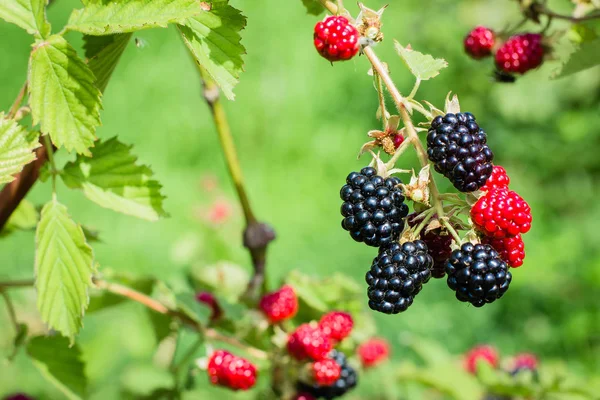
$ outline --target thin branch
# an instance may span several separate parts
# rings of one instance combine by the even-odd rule
[[[381,118],[383,126],[385,130],[387,126],[387,111],[385,103],[385,97],[381,80],[377,72],[374,72],[373,74],[377,88]]]
[[[600,19],[600,12],[596,12],[591,14],[579,17],[568,15],[560,14],[553,11],[543,6],[535,9],[537,13],[545,15],[550,18],[560,19],[567,20],[571,22],[576,23],[587,21],[595,19]]]
[[[13,103],[7,114],[7,118],[11,119],[15,117],[17,113],[26,94],[27,90],[28,83],[25,81]]]
[[[0,296],[2,296],[5,302],[6,306],[9,316],[11,322],[15,330],[15,332],[19,333],[19,324],[16,315],[15,309],[13,304],[9,296],[8,295],[4,290],[0,290]]]
[[[28,280],[6,281],[4,281],[0,282],[0,291],[7,289],[16,288],[32,287],[34,284],[34,280],[32,279],[28,279]]]

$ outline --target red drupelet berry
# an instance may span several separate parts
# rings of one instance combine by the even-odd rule
[[[512,371],[517,371],[526,369],[533,371],[537,369],[539,362],[536,356],[530,353],[522,353],[515,356],[512,362]]]
[[[318,323],[321,330],[333,340],[336,341],[340,341],[347,337],[352,330],[354,323],[351,315],[344,312],[334,312],[336,311],[325,314]]]
[[[210,320],[216,320],[222,316],[222,310],[219,305],[216,298],[209,292],[201,292],[196,295],[196,300],[207,305],[207,306],[211,308],[212,312],[211,313]]]
[[[403,135],[401,134],[397,134],[393,136],[393,142],[395,149],[398,149],[405,139]]]
[[[358,354],[363,366],[365,367],[372,367],[377,365],[389,357],[390,351],[389,345],[387,341],[383,339],[377,338],[372,338],[358,346],[357,351]]]
[[[312,370],[314,381],[317,385],[322,386],[330,386],[334,384],[339,378],[341,373],[341,366],[337,362],[332,359],[324,359],[314,362],[312,365]]]
[[[480,59],[492,55],[492,49],[495,43],[495,34],[491,29],[481,26],[477,26],[464,38],[464,46],[466,53],[475,59]]]
[[[477,363],[482,361],[487,363],[496,368],[499,362],[499,357],[496,349],[491,346],[487,345],[481,345],[475,347],[468,352],[465,356],[464,361],[464,366],[466,370],[470,373],[475,374],[477,370]]]
[[[519,234],[527,233],[530,229],[532,220],[530,205],[515,192],[502,187],[488,192],[477,201],[470,211],[470,215],[477,229],[486,236],[497,238],[513,237]]]
[[[24,393],[14,393],[16,394],[7,395],[7,396],[2,399],[4,400],[35,400],[34,398]]]
[[[294,396],[292,399],[293,400],[316,400],[316,398],[312,395],[308,393],[303,392],[295,395]]]
[[[482,243],[491,245],[499,254],[501,259],[505,261],[510,267],[516,268],[521,266],[525,257],[524,244],[520,234],[516,236],[508,238],[498,238],[482,237]]]
[[[485,191],[489,191],[493,189],[502,188],[508,188],[510,182],[510,178],[509,178],[505,169],[501,166],[495,165],[493,168],[491,176],[487,180],[485,185],[478,190]]]
[[[289,336],[287,346],[288,351],[292,357],[298,360],[304,360],[308,358],[315,360],[320,360],[325,358],[332,348],[332,342],[328,335],[323,332],[319,327],[308,324],[302,324]]]
[[[227,387],[233,390],[247,390],[253,387],[256,383],[257,371],[255,366],[247,360],[236,356],[224,350],[217,350],[211,356],[208,363],[207,373],[212,384]]]
[[[260,302],[260,307],[271,323],[275,323],[281,321],[292,318],[298,312],[298,300],[294,290],[290,285],[285,285],[277,291],[264,295]]]
[[[506,73],[517,73],[522,74],[541,65],[543,61],[545,51],[542,42],[543,37],[539,34],[527,33],[513,36],[506,41],[496,52],[495,59],[496,65],[499,70]]]
[[[359,49],[359,39],[360,35],[356,28],[351,24],[346,17],[340,16],[328,16],[322,21],[316,24],[314,30],[314,44],[316,49],[323,57],[332,62],[337,61],[349,60],[357,54]]]

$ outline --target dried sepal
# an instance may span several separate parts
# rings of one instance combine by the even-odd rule
[[[451,97],[452,93],[453,92],[449,92],[447,96],[445,101],[445,105],[444,109],[445,113],[444,115],[448,113],[452,113],[455,114],[460,112],[460,106],[458,98],[456,94]]]
[[[381,17],[387,5],[384,6],[377,11],[370,9],[359,2],[358,5],[360,9],[360,12],[356,20],[356,27],[362,38],[366,39],[366,43],[362,45],[366,45],[373,44],[370,42],[379,42],[383,40],[383,34],[381,31]]]
[[[403,191],[405,196],[409,198],[415,202],[424,204],[428,206],[430,205],[429,199],[430,193],[429,189],[430,171],[430,166],[428,165],[421,169],[418,175],[413,174],[408,185],[402,184]]]
[[[359,159],[363,154],[367,152],[371,152],[371,151],[379,146],[378,142],[375,140],[363,144],[358,154],[357,159]]]
[[[425,233],[427,233],[433,230],[440,229],[442,229],[443,226],[439,220],[440,219],[434,218],[432,218],[425,228]]]

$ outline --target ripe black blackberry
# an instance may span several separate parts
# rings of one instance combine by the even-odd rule
[[[447,285],[456,292],[457,299],[463,302],[469,302],[476,307],[480,307],[487,303],[490,303],[501,297],[508,290],[512,277],[507,265],[500,257],[498,253],[489,245],[466,243],[453,252],[446,265],[446,271],[448,275]]]
[[[428,249],[428,253],[432,256],[434,263],[431,269],[432,277],[435,278],[443,278],[445,275],[447,261],[451,255],[452,251],[451,247],[452,241],[452,236],[444,229],[440,228],[434,229],[428,232],[423,228],[420,233],[420,239],[425,242]],[[412,227],[419,225],[422,220],[417,219],[418,213],[412,213],[407,218],[408,225]]]
[[[328,356],[341,366],[340,378],[331,386],[326,386],[310,385],[299,381],[297,384],[297,388],[299,392],[305,392],[310,394],[317,398],[332,399],[343,396],[345,394],[356,386],[358,378],[355,370],[352,366],[348,364],[345,354],[336,350],[332,350]]]
[[[342,227],[347,230],[355,241],[362,242],[370,246],[378,247],[389,244],[398,239],[404,228],[404,219],[408,213],[408,207],[404,202],[405,198],[402,191],[398,186],[401,182],[400,178],[394,177],[384,178],[376,174],[376,170],[370,166],[361,169],[360,173],[354,172],[350,173],[346,180],[347,184],[341,188],[340,197],[344,202],[341,207],[341,214],[345,217],[342,221]]]
[[[428,157],[434,164],[435,170],[448,178],[460,192],[471,192],[477,190],[485,184],[492,172],[493,153],[486,144],[487,140],[486,134],[477,124],[473,115],[468,113],[448,113],[443,117],[439,116],[433,119],[427,137]]]
[[[388,246],[380,248],[378,256],[374,260],[371,269],[367,273],[365,278],[368,285],[369,308],[387,314],[395,314],[405,311],[412,303],[414,298],[421,290],[423,284],[429,281],[433,264],[433,259],[428,253],[427,245],[421,240],[406,242],[402,244],[394,243]]]

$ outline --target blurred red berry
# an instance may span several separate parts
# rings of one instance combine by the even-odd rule
[[[491,175],[486,182],[487,183],[478,190],[485,191],[489,191],[494,189],[503,188],[508,188],[510,182],[510,178],[508,176],[506,171],[503,167],[496,165],[494,167]]]
[[[342,16],[328,16],[322,21],[316,24],[314,30],[314,44],[316,49],[323,57],[332,62],[337,61],[349,60],[357,54],[359,49],[359,33],[355,27],[351,25],[347,18]]]
[[[221,224],[227,221],[231,217],[232,213],[232,207],[229,201],[225,199],[219,199],[221,200],[216,200],[208,211],[207,218],[209,222],[216,225]]]
[[[205,304],[212,309],[210,320],[215,320],[221,317],[222,313],[222,310],[219,305],[214,295],[209,292],[199,292],[196,296],[197,301]]]
[[[487,345],[481,345],[473,348],[465,355],[464,364],[465,369],[470,373],[475,374],[477,370],[477,362],[486,362],[493,367],[497,367],[499,361],[499,357],[496,349],[491,346]]]
[[[522,353],[515,356],[512,363],[512,370],[515,371],[526,369],[531,370],[536,370],[538,366],[539,362],[536,356],[530,353]]]
[[[364,342],[358,346],[357,351],[358,354],[363,366],[366,367],[372,367],[377,365],[388,358],[390,353],[390,348],[388,343],[385,339],[377,338],[373,338]]]
[[[492,49],[495,43],[495,34],[491,29],[481,26],[477,26],[464,38],[464,46],[466,53],[475,59],[480,59],[492,55]]]
[[[541,65],[543,61],[545,51],[542,42],[543,37],[539,34],[526,33],[513,36],[506,41],[496,52],[495,59],[496,65],[499,70],[506,73],[517,73],[522,74]]]
[[[320,386],[330,386],[334,384],[339,378],[341,373],[341,367],[335,360],[331,359],[324,359],[315,362],[312,364],[312,368],[313,376],[315,383]]]
[[[522,266],[525,256],[524,243],[520,234],[514,237],[504,238],[496,238],[482,237],[482,243],[491,245],[499,254],[501,259],[505,261],[510,267],[516,268]]]
[[[397,150],[398,149],[404,141],[405,139],[403,135],[401,134],[397,134],[393,136],[393,140],[394,146]]]
[[[497,238],[513,237],[519,234],[526,233],[530,230],[532,219],[530,207],[527,202],[516,193],[505,188],[498,188],[488,192],[480,198],[470,210],[470,214],[476,228],[486,236]]]
[[[207,373],[212,384],[227,387],[233,390],[247,390],[253,387],[256,383],[257,371],[255,366],[247,360],[236,356],[224,350],[217,350],[211,356],[208,363]]]
[[[323,332],[329,336],[333,341],[340,341],[347,337],[351,333],[354,323],[351,315],[347,313],[334,311],[323,315],[319,323],[319,325]]]
[[[34,400],[34,398],[24,393],[16,393],[14,394],[8,395],[2,399],[6,400]]]
[[[291,318],[297,313],[298,307],[298,300],[294,290],[290,285],[285,285],[277,291],[269,293],[263,296],[260,302],[260,307],[271,323],[274,323]]]
[[[312,395],[308,393],[306,393],[302,392],[304,393],[299,393],[295,395],[292,399],[293,400],[316,400],[316,398]]]
[[[302,324],[289,336],[287,346],[288,351],[296,360],[304,360],[308,358],[315,360],[320,360],[326,358],[327,354],[332,350],[332,342],[328,335],[323,332],[319,327],[308,324]]]

